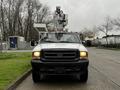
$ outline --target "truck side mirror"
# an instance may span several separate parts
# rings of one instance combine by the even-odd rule
[[[31,42],[31,46],[35,46],[35,41],[33,39]]]
[[[86,45],[86,42],[84,41],[81,42],[83,43],[81,44]]]

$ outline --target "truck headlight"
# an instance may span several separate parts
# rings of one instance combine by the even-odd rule
[[[34,51],[32,54],[32,59],[36,59],[34,60],[40,59],[41,53],[40,51]]]
[[[88,52],[84,51],[80,51],[80,59],[88,59]]]

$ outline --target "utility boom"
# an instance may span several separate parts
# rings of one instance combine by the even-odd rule
[[[61,7],[57,6],[55,12],[54,13],[53,22],[54,20],[53,24],[54,22],[54,27],[55,31],[64,31],[64,28],[67,26],[68,22],[68,16],[69,15],[65,14],[64,13],[61,9]]]

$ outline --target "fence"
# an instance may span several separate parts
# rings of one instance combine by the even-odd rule
[[[95,46],[99,46],[108,47],[115,48],[120,47],[120,35],[113,35],[115,36],[111,35],[113,36],[105,37],[100,39],[96,39],[92,41],[92,45]]]

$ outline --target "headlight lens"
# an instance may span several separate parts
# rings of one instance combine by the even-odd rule
[[[36,51],[32,53],[32,59],[40,59],[41,53],[40,51]]]
[[[80,54],[81,57],[86,57],[87,56],[87,52],[83,51],[81,51]]]
[[[40,52],[35,52],[33,53],[35,57],[39,57],[40,56]]]
[[[80,59],[88,59],[88,52],[84,51],[80,51]]]

